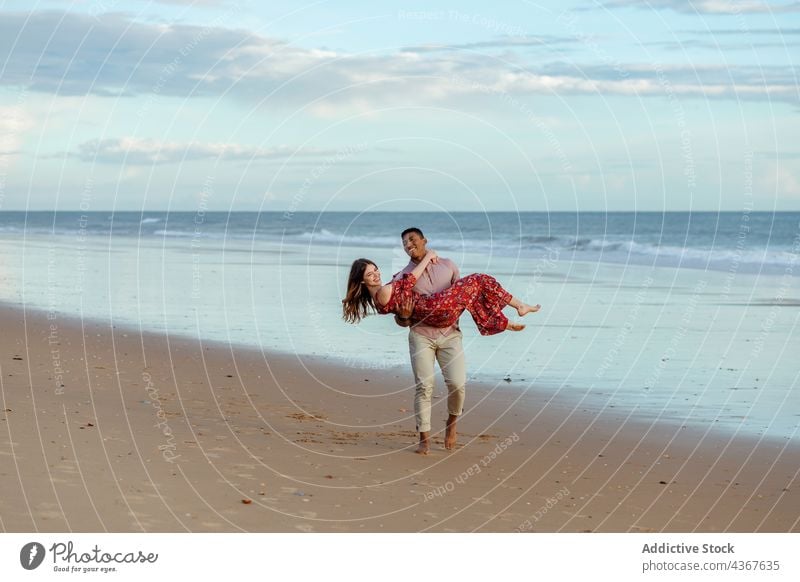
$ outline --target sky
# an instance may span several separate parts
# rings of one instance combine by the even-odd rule
[[[800,210],[800,84],[796,65],[800,51],[800,2],[789,0],[596,0],[475,2],[471,1],[300,2],[235,0],[0,0],[0,210],[335,211],[347,210],[522,211]]]

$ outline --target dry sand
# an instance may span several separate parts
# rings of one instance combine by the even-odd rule
[[[101,323],[47,318],[47,314],[5,305],[1,309],[0,388],[3,394],[0,415],[0,529],[9,532],[116,531],[453,531],[622,532],[626,531],[773,532],[800,531],[799,450],[797,444],[709,434],[698,428],[635,421],[612,409],[603,413],[554,401],[537,388],[469,385],[458,450],[445,452],[439,432],[431,456],[414,455],[411,375],[333,366],[323,361],[265,354],[236,346],[149,334]],[[434,406],[434,430],[443,430],[446,412],[442,398]]]

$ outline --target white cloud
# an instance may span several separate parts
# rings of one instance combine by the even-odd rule
[[[76,153],[70,154],[88,162],[109,163],[123,163],[131,165],[147,165],[173,163],[205,159],[242,160],[256,160],[285,159],[291,157],[301,157],[334,155],[336,150],[305,148],[301,150],[288,146],[279,146],[272,148],[264,148],[227,143],[180,142],[126,137],[120,138],[91,140],[80,144]]]
[[[795,203],[800,203],[800,164],[795,160],[777,160],[773,163],[767,164],[767,170],[764,176],[767,183],[768,190],[774,192],[778,200],[789,200]]]
[[[573,45],[581,43],[580,39],[573,36],[539,35],[526,35],[513,36],[505,35],[489,41],[484,41],[456,44],[433,43],[409,46],[402,49],[404,52],[419,53],[466,50],[481,51],[488,49],[531,48],[550,48],[557,45]],[[563,46],[559,46],[560,51],[568,50]]]
[[[800,2],[781,3],[767,2],[756,0],[612,0],[601,5],[608,8],[623,7],[633,7],[643,9],[667,9],[682,13],[693,14],[725,15],[796,12],[800,11]]]
[[[634,96],[664,96],[664,91],[652,64],[583,65],[575,62],[507,62],[486,54],[460,50],[356,55],[300,47],[244,30],[183,25],[156,25],[132,21],[119,14],[105,15],[95,19],[84,15],[55,12],[4,13],[0,21],[0,57],[7,65],[0,83],[60,95],[137,96],[148,101],[165,95],[180,98],[228,95],[273,107],[303,107],[328,115],[333,111],[369,109],[396,105],[419,104],[451,105],[450,99],[496,91],[518,94],[594,94]],[[797,102],[795,74],[790,66],[748,67],[699,67],[685,65],[664,68],[676,96]]]
[[[22,145],[25,133],[34,127],[34,122],[32,117],[21,106],[15,105],[8,107],[0,107],[0,170],[7,169],[8,165],[20,154],[20,149]]]

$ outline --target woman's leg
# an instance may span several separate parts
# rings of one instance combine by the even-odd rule
[[[482,335],[492,335],[506,330],[515,331],[521,331],[525,326],[520,324],[510,323],[501,310],[508,304],[516,308],[520,316],[540,310],[540,306],[530,306],[520,301],[503,288],[493,277],[483,274],[474,274],[465,278],[470,291],[470,300],[466,307],[470,312],[479,330]]]
[[[483,274],[473,274],[465,278],[468,282],[471,297],[469,302],[466,306],[476,324],[481,335],[493,335],[506,330],[509,325],[508,320],[501,310],[514,298],[493,277]]]
[[[481,335],[493,335],[509,329],[517,332],[525,327],[516,327],[512,326],[505,315],[501,311],[490,315],[481,316],[470,310],[472,316]]]
[[[509,301],[509,305],[517,309],[518,314],[522,316],[539,311],[541,307],[540,305],[531,306],[522,302],[516,298],[512,296],[511,300]]]
[[[469,311],[482,335],[492,335],[508,329],[518,331],[525,327],[519,324],[510,324],[502,312],[503,308],[510,304],[522,315],[539,310],[538,306],[530,307],[515,298],[499,284],[495,278],[485,274],[472,274],[458,280],[449,288],[433,295],[419,297],[415,307],[415,316],[425,321],[426,324],[436,327],[446,327],[455,322],[464,310]]]

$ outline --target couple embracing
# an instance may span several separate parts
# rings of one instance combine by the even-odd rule
[[[364,258],[355,260],[351,267],[346,295],[343,301],[343,318],[350,323],[357,323],[372,311],[382,314],[393,314],[398,325],[409,328],[409,350],[416,387],[414,402],[416,429],[419,434],[419,445],[416,452],[425,455],[430,451],[431,413],[431,400],[435,382],[435,362],[438,362],[448,389],[448,417],[445,434],[445,449],[454,450],[457,442],[456,423],[462,412],[465,394],[466,374],[461,332],[457,321],[464,310],[469,311],[482,335],[491,335],[505,331],[521,331],[526,326],[508,321],[502,311],[505,306],[514,307],[520,316],[539,311],[540,305],[529,306],[511,295],[490,275],[475,274],[460,278],[458,268],[453,261],[439,256],[435,251],[427,249],[427,240],[419,228],[407,228],[401,235],[404,249],[410,258],[410,263],[387,284],[382,283],[379,269],[374,262]]]

